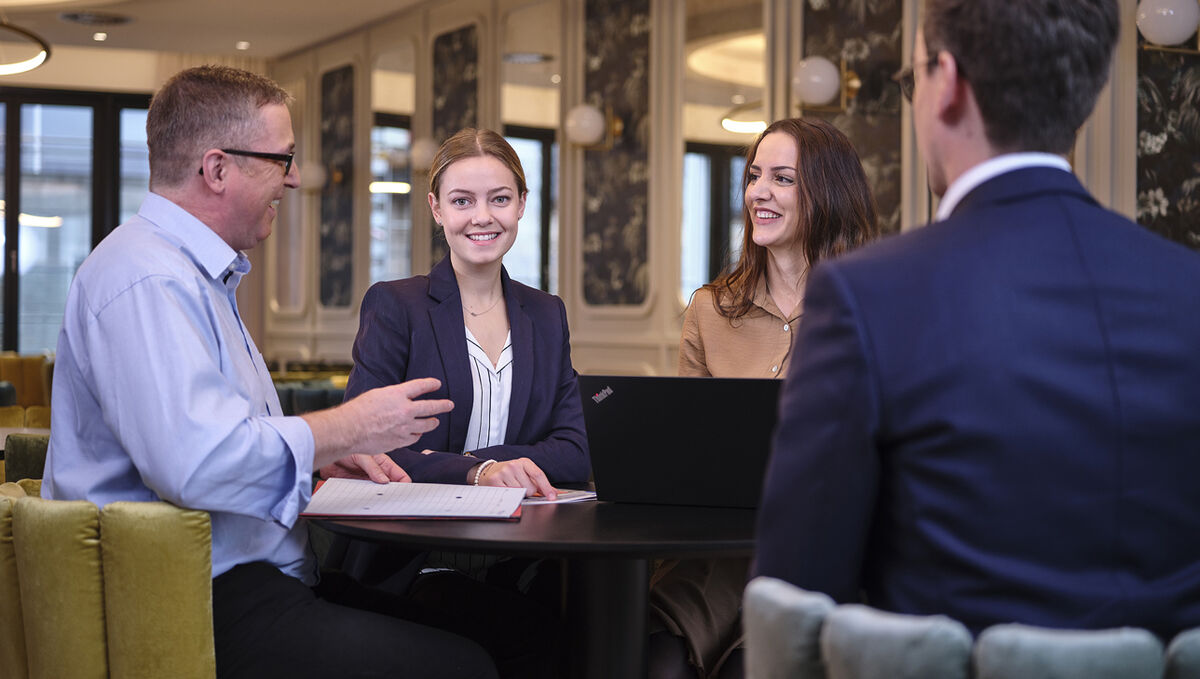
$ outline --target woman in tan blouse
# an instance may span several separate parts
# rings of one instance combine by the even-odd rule
[[[785,374],[792,352],[792,337],[801,313],[807,271],[821,259],[837,256],[876,237],[878,230],[876,207],[859,158],[847,136],[825,120],[793,118],[773,122],[749,147],[744,177],[743,244],[739,261],[714,281],[697,290],[685,314],[679,349],[679,375],[697,376],[777,378]],[[650,602],[656,615],[650,643],[651,678],[741,677],[739,608],[748,565],[747,559],[667,561],[655,572]]]

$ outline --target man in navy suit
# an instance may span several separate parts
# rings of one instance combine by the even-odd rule
[[[927,0],[911,63],[899,80],[912,101],[914,122],[931,189],[941,200],[935,223],[822,265],[811,273],[793,362],[781,397],[780,419],[760,513],[756,574],[780,577],[804,588],[902,613],[950,615],[975,631],[1001,621],[1077,629],[1140,625],[1166,636],[1200,623],[1200,298],[1200,257],[1099,206],[1074,177],[1064,159],[1106,80],[1118,31],[1117,0]]]

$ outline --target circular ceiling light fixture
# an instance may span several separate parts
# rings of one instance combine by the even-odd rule
[[[766,129],[767,125],[763,108],[763,103],[760,99],[736,105],[723,115],[720,124],[726,131],[737,134],[750,134],[757,135]]]
[[[0,21],[0,35],[7,33],[19,36],[21,41],[32,44],[39,51],[33,56],[0,64],[0,75],[12,75],[26,72],[34,69],[41,65],[49,58],[51,50],[47,42],[35,34],[5,21]]]

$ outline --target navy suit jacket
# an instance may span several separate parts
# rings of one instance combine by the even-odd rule
[[[514,372],[505,444],[472,451],[476,458],[456,454],[464,449],[472,402],[472,381],[459,288],[448,256],[434,267],[429,275],[374,284],[365,295],[361,308],[359,329],[353,348],[354,365],[346,388],[346,400],[370,389],[423,377],[439,378],[442,387],[424,398],[449,398],[456,406],[450,413],[439,416],[439,426],[408,448],[391,451],[390,455],[417,482],[466,483],[468,469],[483,459],[508,460],[526,456],[536,463],[552,482],[583,482],[590,476],[590,462],[576,373],[572,367],[565,309],[560,298],[511,280],[503,269],[501,275],[511,334]],[[425,449],[443,452],[420,454]]]
[[[760,511],[756,573],[778,577],[845,602],[861,598],[880,608],[906,613],[951,615],[975,630],[1008,620],[1053,627],[1143,626],[1165,635],[1200,623],[1200,256],[1099,207],[1073,176],[1058,169],[1026,168],[997,176],[972,190],[950,218],[815,267],[808,287],[796,355],[780,397],[780,417]]]

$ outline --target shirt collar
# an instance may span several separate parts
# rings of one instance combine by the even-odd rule
[[[973,189],[996,176],[1019,169],[1034,167],[1047,167],[1060,169],[1069,173],[1071,169],[1069,164],[1063,157],[1047,153],[1037,152],[1023,152],[1000,155],[974,166],[960,176],[949,186],[940,203],[934,221],[940,221],[949,217],[960,202]]]
[[[250,263],[245,254],[234,250],[212,229],[174,202],[158,194],[151,192],[146,195],[138,212],[140,216],[174,237],[202,270],[212,279],[221,279],[227,286],[236,287],[237,283],[250,269]]]
[[[766,277],[765,275],[758,280],[751,302],[767,313],[788,322],[793,321],[801,315],[802,303],[797,305],[797,309],[794,318],[789,318],[779,309],[774,300],[768,293],[766,281]]]

